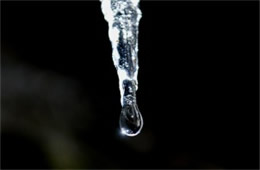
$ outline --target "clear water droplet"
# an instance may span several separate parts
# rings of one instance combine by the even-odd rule
[[[131,105],[124,105],[121,111],[120,119],[119,121],[120,127],[122,134],[129,136],[135,136],[140,133],[141,130],[143,125],[143,121],[142,116],[140,112],[136,103],[135,103]]]

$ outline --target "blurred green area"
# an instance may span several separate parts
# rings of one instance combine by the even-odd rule
[[[81,99],[81,88],[75,80],[62,76],[57,73],[36,68],[28,64],[14,60],[12,56],[2,56],[4,59],[4,64],[2,67],[2,97],[1,106],[2,104],[1,119],[2,133],[4,138],[3,142],[3,146],[11,149],[7,142],[14,144],[14,148],[25,147],[30,151],[30,145],[26,143],[19,144],[20,140],[12,141],[12,137],[18,136],[22,136],[21,140],[25,139],[37,144],[39,150],[46,159],[50,168],[77,168],[88,167],[91,162],[88,154],[91,154],[91,148],[79,141],[75,135],[79,131],[85,131],[91,124],[91,112],[86,96]],[[38,154],[30,155],[30,157],[37,160]],[[9,165],[17,168],[20,165]],[[13,155],[14,160],[19,158]],[[15,155],[15,151],[9,153]],[[25,158],[27,153],[23,153]],[[3,162],[4,166],[8,162]]]

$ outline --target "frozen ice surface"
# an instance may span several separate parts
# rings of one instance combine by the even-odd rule
[[[109,25],[109,38],[111,42],[112,46],[112,55],[114,64],[117,70],[118,75],[119,79],[119,85],[121,97],[121,101],[122,109],[120,119],[120,126],[122,133],[128,136],[134,136],[138,134],[141,130],[143,125],[143,120],[140,112],[137,105],[136,100],[136,91],[138,87],[137,75],[139,67],[138,64],[138,31],[139,21],[142,15],[140,10],[138,6],[140,0],[101,0],[101,8],[105,18]]]

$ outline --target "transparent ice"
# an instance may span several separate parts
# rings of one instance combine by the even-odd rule
[[[101,6],[102,10],[105,19],[108,23],[109,27],[109,38],[111,42],[112,46],[112,55],[114,64],[117,70],[118,75],[119,79],[119,85],[121,97],[121,102],[122,108],[119,122],[121,131],[125,135],[130,136],[134,136],[140,133],[143,125],[143,120],[140,112],[137,105],[136,98],[136,91],[138,87],[137,75],[139,67],[138,66],[138,58],[137,54],[138,50],[138,29],[139,21],[142,15],[140,9],[138,8],[139,0],[101,0]]]

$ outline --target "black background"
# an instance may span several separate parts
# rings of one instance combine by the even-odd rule
[[[100,8],[100,2],[68,2],[49,2],[2,2],[1,8],[2,36],[2,66],[9,65],[25,64],[41,70],[46,70],[67,77],[80,84],[81,90],[79,95],[81,99],[88,98],[88,102],[91,107],[91,125],[73,132],[73,138],[82,143],[81,153],[88,153],[87,147],[93,151],[85,159],[87,163],[66,168],[198,168],[258,168],[259,151],[258,78],[258,61],[259,31],[258,2],[176,2],[143,1],[140,5],[143,15],[140,21],[139,36],[139,88],[137,94],[138,104],[144,119],[144,128],[140,135],[133,138],[121,137],[118,133],[118,124],[120,109],[120,99],[118,85],[118,80],[111,56],[111,46],[108,37],[108,27]],[[10,126],[2,129],[1,156],[2,168],[61,168],[49,162],[44,147],[39,146],[24,136],[21,132],[11,131]],[[4,108],[5,97],[2,97],[2,107]],[[2,112],[2,119],[5,120],[5,112]],[[1,77],[10,76],[3,73]]]

